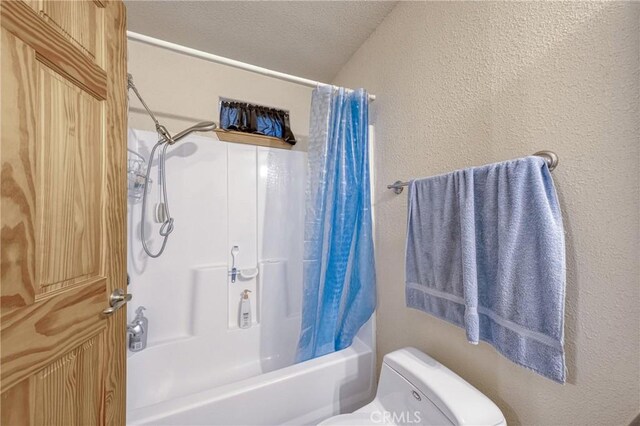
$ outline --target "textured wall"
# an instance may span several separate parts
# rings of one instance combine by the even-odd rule
[[[639,177],[640,119],[639,101],[640,3],[500,3],[400,3],[344,67],[335,82],[351,87],[364,86],[379,97],[372,106],[371,119],[376,126],[375,167],[376,171],[375,206],[379,304],[377,321],[379,355],[410,344],[431,354],[490,396],[503,410],[510,424],[628,424],[640,411]],[[569,381],[564,387],[515,365],[484,343],[476,347],[467,343],[463,331],[426,314],[404,308],[403,261],[407,193],[397,196],[383,187],[394,180],[432,175],[460,168],[522,156],[548,148],[559,154],[560,166],[552,173],[561,199],[567,236],[566,346]]]

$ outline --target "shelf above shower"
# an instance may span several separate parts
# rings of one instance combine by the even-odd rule
[[[278,138],[263,135],[247,133],[235,131],[229,131],[221,129],[216,129],[215,131],[220,141],[245,144],[290,150],[293,146]]]

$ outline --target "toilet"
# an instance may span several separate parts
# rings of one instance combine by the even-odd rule
[[[384,358],[375,399],[369,404],[349,414],[338,415],[322,421],[318,426],[359,425],[442,425],[506,426],[505,418],[499,408],[486,396],[456,374],[429,356],[414,348],[409,347],[387,354]]]

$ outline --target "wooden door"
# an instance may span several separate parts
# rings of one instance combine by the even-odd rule
[[[119,1],[1,0],[0,97],[1,222],[0,359],[1,425],[70,425],[125,424],[125,347],[126,309],[121,309],[109,317],[101,312],[109,306],[108,297],[117,287],[126,290],[125,252],[126,182],[126,22],[124,5]]]

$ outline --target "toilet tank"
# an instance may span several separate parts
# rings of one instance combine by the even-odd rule
[[[504,417],[499,408],[486,396],[452,371],[417,349],[409,347],[387,354],[384,358],[376,396],[374,403],[391,418],[383,419],[398,424],[430,424],[475,425],[507,425]]]

